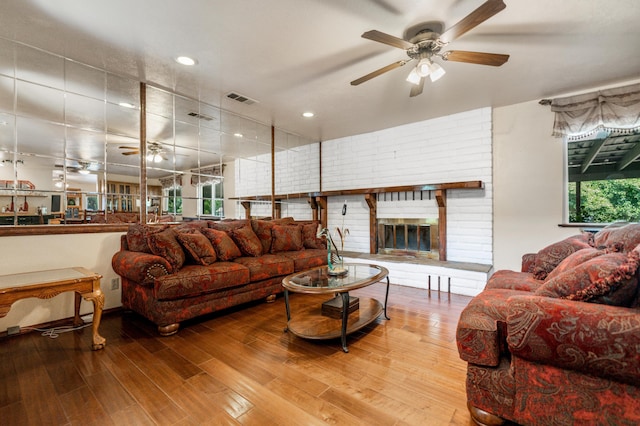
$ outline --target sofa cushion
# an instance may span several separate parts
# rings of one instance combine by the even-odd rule
[[[262,246],[261,242],[254,232],[249,223],[241,227],[228,231],[228,233],[232,238],[238,247],[244,255],[256,257],[262,255]]]
[[[176,234],[172,229],[168,228],[160,232],[148,234],[147,242],[153,254],[163,257],[168,261],[172,268],[172,272],[178,271],[183,265],[186,258],[183,250],[180,244],[176,238]]]
[[[234,229],[242,227],[249,223],[247,220],[241,219],[227,219],[220,221],[208,221],[208,227],[212,229],[220,230],[225,231],[230,231]]]
[[[148,234],[161,232],[168,228],[168,225],[154,226],[135,224],[129,226],[126,236],[127,244],[129,251],[152,253],[151,249],[148,244],[147,240]]]
[[[317,237],[318,229],[318,222],[314,220],[314,222],[302,225],[303,245],[305,249],[325,249],[326,245],[323,239]]]
[[[241,257],[234,260],[235,263],[238,263],[248,268],[250,272],[250,281],[254,282],[278,276],[285,276],[294,273],[294,261],[291,259],[281,254],[266,254],[258,257]]]
[[[271,253],[275,253],[287,251],[296,251],[304,249],[302,237],[302,226],[293,224],[283,225],[274,224],[272,228],[272,234]]]
[[[177,232],[176,237],[186,251],[197,264],[204,265],[210,265],[216,261],[216,253],[209,239],[201,233],[195,229],[188,230],[183,230],[183,232]]]
[[[571,254],[576,251],[584,248],[593,247],[593,235],[586,232],[579,235],[572,236],[548,246],[539,251],[536,257],[533,273],[536,279],[544,280],[549,272],[550,272],[563,260]]]
[[[598,247],[609,247],[614,243],[622,244],[622,251],[628,252],[634,249],[640,242],[640,224],[636,223],[620,226],[616,226],[608,227],[598,232],[594,237],[595,245]]]
[[[536,291],[536,294],[544,296],[551,297],[621,306],[628,306],[634,301],[637,290],[637,283],[636,274],[640,257],[637,251],[633,251],[627,254],[623,253],[610,253],[596,257],[558,275],[548,281]]]
[[[271,244],[272,236],[272,228],[274,224],[273,222],[265,220],[251,220],[251,225],[254,232],[261,242],[262,248],[262,254],[270,253]]]
[[[207,266],[197,265],[186,265],[179,271],[170,275],[164,276],[156,279],[154,283],[154,295],[159,300],[164,300],[181,299],[217,291],[246,284],[249,283],[250,275],[248,268],[233,262],[217,262]]]
[[[508,270],[499,270],[492,275],[487,282],[485,289],[508,289],[522,291],[532,292],[538,289],[543,283],[543,282],[534,278],[533,274],[525,272],[519,272]]]
[[[279,253],[288,258],[293,260],[295,273],[296,272],[327,264],[327,250],[323,249],[304,249],[306,250],[290,251]]]
[[[573,253],[566,258],[555,268],[547,275],[545,281],[552,279],[564,272],[570,270],[583,263],[606,253],[606,251],[590,247],[588,248],[581,249]]]
[[[225,231],[206,228],[201,231],[211,242],[216,252],[217,258],[222,261],[229,261],[242,256],[242,253],[233,240]]]

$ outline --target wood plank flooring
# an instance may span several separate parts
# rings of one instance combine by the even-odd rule
[[[55,340],[35,332],[0,339],[0,425],[337,425],[473,425],[467,410],[464,385],[466,364],[458,358],[455,342],[455,330],[460,312],[469,301],[469,297],[445,294],[392,285],[389,297],[389,321],[381,318],[348,338],[349,353],[342,353],[339,340],[313,341],[301,339],[283,331],[286,324],[284,301],[281,296],[273,303],[257,303],[187,322],[175,336],[158,337],[155,326],[131,312],[115,312],[103,316],[100,332],[107,340],[106,349],[94,352],[90,350],[91,328],[62,334]],[[291,294],[292,311],[327,300],[327,296]],[[351,294],[383,300],[385,285],[378,283]]]

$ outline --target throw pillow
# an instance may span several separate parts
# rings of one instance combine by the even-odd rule
[[[303,244],[304,248],[313,249],[325,249],[326,245],[323,239],[317,237],[318,225],[317,221],[312,223],[302,225],[303,240]]]
[[[201,231],[211,242],[216,252],[217,258],[222,261],[229,261],[242,256],[242,253],[233,240],[225,231],[206,228]]]
[[[225,231],[229,231],[235,229],[245,226],[249,221],[242,219],[227,219],[229,220],[215,221],[211,221],[208,223],[208,227],[213,229]]]
[[[197,230],[188,230],[192,232],[178,232],[176,236],[178,240],[197,264],[205,265],[210,265],[216,261],[216,252],[208,238]]]
[[[549,280],[534,293],[543,296],[620,306],[627,306],[633,302],[637,289],[637,283],[636,274],[640,257],[639,252],[633,251],[628,254],[620,253],[610,253],[598,256],[560,274]]]
[[[570,237],[550,245],[540,250],[537,254],[533,270],[533,274],[536,279],[544,280],[549,273],[563,260],[571,254],[581,249],[586,248],[593,247],[593,234],[586,232],[582,234]]]
[[[265,220],[251,220],[251,225],[254,232],[261,242],[262,248],[262,253],[265,254],[269,253],[270,251],[272,237],[272,233],[271,231],[274,224],[273,222]]]
[[[132,251],[148,253],[153,253],[147,242],[147,236],[153,233],[161,232],[168,228],[168,225],[152,227],[148,225],[136,224],[130,225],[126,236],[127,245],[129,251]]]
[[[617,243],[622,245],[622,250],[620,251],[628,252],[634,249],[640,242],[640,224],[635,223],[622,226],[606,228],[598,232],[595,237],[595,241],[598,246],[610,247],[613,244]]]
[[[258,238],[249,224],[248,224],[240,228],[234,229],[228,232],[242,253],[246,255],[256,257],[261,255],[263,247],[259,238]]]
[[[272,235],[271,252],[274,253],[285,251],[294,251],[300,250],[304,249],[302,237],[302,226],[298,225],[280,225],[274,224],[272,231]]]
[[[185,255],[179,242],[177,241],[175,232],[169,228],[157,233],[148,234],[147,242],[153,254],[160,256],[166,259],[172,267],[174,272],[178,271],[183,265],[185,261]]]
[[[547,275],[546,280],[547,281],[554,278],[565,271],[570,270],[583,263],[591,259],[606,253],[606,250],[600,250],[591,247],[587,248],[581,249],[573,253],[566,258],[560,262],[556,268],[555,268]]]

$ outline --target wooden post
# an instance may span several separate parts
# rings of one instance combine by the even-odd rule
[[[273,217],[275,219],[280,219],[282,214],[281,213],[281,203],[274,203],[274,207],[273,210],[275,214]]]
[[[247,201],[241,201],[240,203],[243,207],[245,210],[245,219],[249,220],[250,218],[251,220],[251,202]]]
[[[438,228],[439,230],[439,260],[446,261],[446,252],[447,221],[446,194],[446,190],[440,189],[435,191],[435,195],[438,206],[439,218]]]
[[[147,224],[147,210],[146,206],[147,194],[147,184],[146,161],[146,84],[141,81],[139,90],[140,102],[140,157],[139,161],[140,167],[140,182],[139,186],[140,208],[140,224]],[[106,212],[106,206],[103,207]]]
[[[320,221],[322,228],[327,228],[328,226],[327,199],[328,198],[323,196],[319,196],[315,198],[316,202],[320,209]]]
[[[311,197],[307,200],[312,210],[312,220],[315,221],[319,221],[319,214],[318,210],[319,208],[318,204],[315,199],[316,198]]]
[[[272,215],[271,213],[272,218],[279,218],[279,212],[276,211],[275,188],[275,128],[272,124],[271,129],[271,195]]]
[[[377,199],[376,194],[369,194],[365,194],[365,201],[367,202],[369,209],[369,217],[370,239],[370,254],[375,254],[377,251]]]

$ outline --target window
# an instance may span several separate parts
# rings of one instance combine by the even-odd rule
[[[181,187],[172,187],[164,189],[164,201],[163,205],[168,214],[182,214],[182,200]]]
[[[640,132],[599,131],[595,134],[581,139],[567,141],[568,190],[569,223],[609,223],[615,221],[640,221]]]
[[[201,201],[199,208],[199,214],[209,216],[224,217],[223,200],[224,196],[222,183],[218,182],[213,183],[199,184],[199,197]]]

